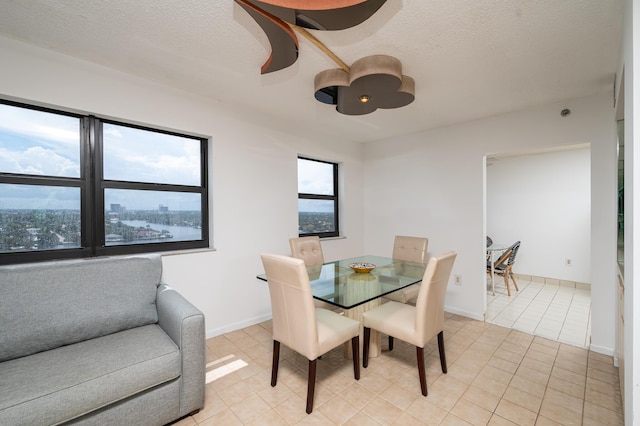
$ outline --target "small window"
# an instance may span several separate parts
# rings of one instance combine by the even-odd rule
[[[103,255],[111,255],[208,247],[207,154],[206,139],[108,121],[91,116],[78,115],[7,102],[0,104],[0,264]]]
[[[298,196],[299,236],[308,236],[333,237],[339,235],[338,192],[338,164],[329,162],[298,157]]]

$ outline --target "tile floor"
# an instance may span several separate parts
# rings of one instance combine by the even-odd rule
[[[420,393],[414,348],[396,339],[393,352],[387,351],[384,337],[381,357],[371,359],[369,367],[361,370],[361,380],[354,381],[351,361],[344,358],[342,347],[325,354],[319,362],[314,411],[310,416],[305,413],[307,360],[283,346],[281,350],[280,372],[277,386],[272,388],[270,382],[272,346],[270,321],[207,340],[207,381],[205,407],[199,413],[181,420],[177,425],[301,425],[310,424],[333,425],[604,425],[624,425],[617,371],[611,358],[585,349],[496,325],[446,313],[445,340],[448,374],[441,374],[436,338],[425,349],[429,396],[424,398]]]
[[[495,324],[511,328],[583,348],[588,348],[590,344],[590,319],[591,301],[590,290],[586,288],[577,288],[554,284],[546,284],[532,281],[526,278],[517,278],[519,292],[511,288],[511,296],[507,296],[507,291],[502,277],[496,276],[494,297],[488,283],[486,321]]]

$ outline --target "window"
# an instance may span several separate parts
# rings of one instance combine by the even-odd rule
[[[298,157],[298,196],[299,236],[311,236],[330,237],[339,235],[338,192],[338,164],[334,163]]]
[[[120,123],[89,116],[73,114],[8,102],[0,102],[0,264],[103,255],[111,255],[208,247],[207,148],[206,139]]]

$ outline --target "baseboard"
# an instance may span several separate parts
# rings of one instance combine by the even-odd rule
[[[589,347],[590,350],[601,354],[610,356],[614,356],[614,352],[613,348],[610,348],[592,344]]]
[[[242,321],[226,325],[222,327],[206,331],[206,337],[207,339],[219,336],[220,335],[234,331],[254,325],[258,324],[271,319],[273,315],[267,314]]]
[[[514,274],[517,279],[521,279],[544,284],[556,285],[566,287],[583,289],[587,290],[591,289],[591,283],[586,283],[568,280],[564,280],[555,278],[522,274]]]
[[[444,309],[447,312],[480,321],[484,321],[484,315],[466,311],[455,308],[449,306],[445,306]]]

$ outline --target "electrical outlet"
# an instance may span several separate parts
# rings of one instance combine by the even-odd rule
[[[462,284],[462,279],[461,275],[454,275],[454,284],[457,285],[461,286]]]
[[[573,264],[573,259],[569,258],[567,258],[565,262],[565,265],[568,266],[572,266]]]

